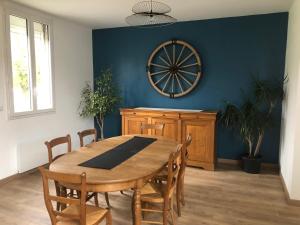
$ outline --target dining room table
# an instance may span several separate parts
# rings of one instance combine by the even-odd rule
[[[141,225],[142,220],[141,203],[141,188],[152,178],[162,170],[167,164],[170,153],[176,151],[177,145],[176,141],[163,137],[144,135],[124,135],[105,139],[100,141],[94,142],[84,147],[66,154],[51,163],[49,167],[50,171],[71,174],[79,174],[86,173],[87,185],[87,191],[100,193],[107,192],[121,191],[131,189],[133,190],[133,196],[132,207],[132,220],[134,225]],[[152,139],[154,140],[144,148],[140,150],[128,155],[128,152],[132,149],[118,149],[118,152],[114,151],[119,147],[136,138],[136,137],[140,137]],[[113,166],[109,167],[109,160],[103,168],[98,168],[92,163],[90,168],[88,162],[94,162],[99,157],[111,154],[112,153],[121,155],[123,154],[127,154],[126,158],[122,157],[124,161],[115,163],[113,157],[111,163]]]

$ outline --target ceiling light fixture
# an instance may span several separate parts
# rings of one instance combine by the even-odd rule
[[[167,25],[175,23],[178,20],[166,14],[171,11],[171,8],[167,5],[163,3],[150,0],[152,1],[145,1],[139,2],[133,6],[132,11],[134,14],[129,16],[125,19],[128,24],[132,26],[137,26],[156,25]]]

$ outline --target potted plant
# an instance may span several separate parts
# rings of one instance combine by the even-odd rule
[[[226,102],[224,110],[220,114],[219,120],[224,126],[240,134],[243,140],[248,146],[248,153],[242,157],[242,168],[249,173],[259,173],[261,165],[262,157],[260,154],[261,147],[266,130],[274,124],[273,111],[277,104],[283,100],[284,95],[283,86],[283,82],[262,80],[254,79],[253,84],[253,94],[252,98],[245,98],[244,102],[239,106],[229,102]]]
[[[94,84],[94,90],[88,82],[81,92],[81,99],[79,107],[79,113],[81,117],[94,117],[100,130],[100,139],[104,139],[104,118],[110,113],[114,111],[116,106],[120,101],[121,99],[117,88],[114,84],[112,78],[112,73],[110,69],[108,69],[101,72],[99,78],[95,79]]]

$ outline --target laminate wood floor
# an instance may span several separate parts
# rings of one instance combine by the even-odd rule
[[[251,175],[237,170],[229,169],[220,169],[214,172],[206,171],[194,168],[188,168],[186,176],[186,205],[182,211],[182,217],[178,218],[177,225],[300,225],[300,208],[287,205],[279,176],[275,174],[270,174],[266,173],[258,175]],[[42,185],[40,174],[37,172],[23,176],[0,186],[0,225],[50,225],[50,220],[43,201]],[[110,193],[110,200],[112,205],[113,225],[131,225],[131,219],[130,205],[131,199],[117,192],[115,193]],[[104,196],[100,195],[101,205],[105,206]]]

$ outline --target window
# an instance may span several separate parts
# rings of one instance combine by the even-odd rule
[[[12,118],[29,115],[33,115],[54,110],[53,93],[53,83],[51,49],[50,26],[50,22],[44,22],[31,16],[21,15],[17,13],[8,13],[7,18],[7,28],[9,46],[8,50],[9,64],[9,87],[10,117]]]

